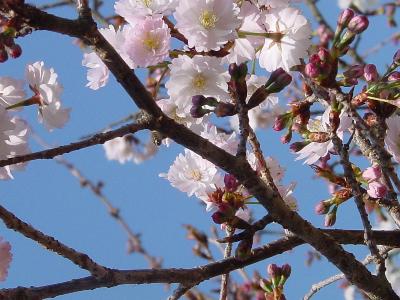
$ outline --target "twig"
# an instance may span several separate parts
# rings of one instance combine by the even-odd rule
[[[197,284],[179,284],[177,288],[175,289],[173,293],[167,300],[177,300],[181,297],[185,295],[188,291],[196,285]]]
[[[139,234],[135,234],[122,216],[119,209],[113,206],[109,199],[104,195],[101,188],[101,184],[95,184],[91,181],[82,175],[82,173],[72,164],[60,156],[55,159],[58,163],[66,167],[70,172],[79,182],[82,187],[85,187],[92,191],[93,193],[106,207],[110,216],[114,218],[121,226],[128,236],[128,240],[130,251],[133,252],[140,253],[148,261],[150,268],[161,268],[160,260],[155,257],[151,255],[143,248],[141,240]]]
[[[307,300],[311,299],[311,297],[323,288],[337,281],[345,278],[344,274],[343,273],[339,273],[317,283],[312,285],[311,289],[310,290],[303,298],[303,300]],[[374,256],[370,255],[368,255],[363,261],[363,265],[368,265],[374,261]],[[386,247],[380,251],[381,255],[383,256],[387,256],[387,253],[393,248],[387,247]]]
[[[228,273],[222,274],[221,280],[221,284],[219,300],[226,300],[227,298],[228,292],[229,272],[226,272]],[[225,259],[231,256],[232,247],[232,243],[230,242],[228,242],[225,249],[224,254],[224,259]],[[233,234],[235,229],[228,227],[227,230],[227,235],[228,237],[232,235]]]
[[[117,137],[121,137],[125,135],[130,133],[134,133],[140,130],[146,129],[150,126],[146,123],[133,123],[124,126],[120,128],[103,133],[96,134],[90,138],[77,142],[50,149],[10,158],[4,160],[0,160],[0,167],[3,167],[9,165],[41,159],[52,159],[57,156],[89,147],[95,145],[102,144]]]

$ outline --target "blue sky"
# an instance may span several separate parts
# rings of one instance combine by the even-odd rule
[[[102,146],[97,146],[64,156],[73,163],[91,180],[105,182],[104,192],[121,213],[134,231],[142,233],[143,245],[152,255],[164,257],[164,267],[191,267],[206,263],[192,255],[191,248],[194,244],[186,239],[182,224],[189,223],[207,232],[212,224],[210,216],[197,201],[171,187],[167,181],[158,177],[159,173],[166,172],[182,147],[175,145],[169,148],[162,147],[155,158],[140,165],[129,164],[121,165],[113,161],[107,161]],[[126,269],[147,268],[146,261],[139,255],[126,253],[126,235],[91,192],[80,187],[76,179],[69,174],[67,170],[53,161],[33,161],[24,172],[16,172],[14,181],[0,182],[0,202],[23,220],[72,247],[88,254],[97,262],[108,267]],[[105,127],[110,123],[136,111],[136,107],[113,78],[105,88],[95,91],[86,88],[86,70],[81,66],[82,52],[71,38],[52,33],[38,32],[17,41],[22,45],[23,53],[21,58],[1,64],[0,76],[23,77],[26,63],[43,60],[46,66],[55,68],[64,87],[62,99],[65,106],[72,108],[71,120],[64,129],[48,133],[36,120],[36,111],[30,106],[22,112],[37,134],[50,144],[60,145],[77,140],[82,136]],[[34,242],[8,229],[0,221],[0,234],[12,244],[14,258],[11,265],[8,279],[0,284],[0,288],[36,285],[44,285],[89,275],[70,262],[45,250]],[[313,173],[309,167],[294,161],[294,156],[288,152],[288,146],[280,144],[278,135],[270,130],[259,131],[264,153],[277,158],[287,170],[285,182],[298,181],[295,195],[300,205],[300,214],[321,227],[324,219],[313,214],[314,203],[327,197],[326,187],[322,181],[312,179]],[[303,245],[290,253],[254,265],[265,276],[268,263],[282,264],[287,262],[292,265],[293,273],[287,284],[287,299],[297,299],[303,295],[314,283],[338,271],[323,259],[309,268],[305,266],[306,253],[310,248]],[[172,292],[161,285],[125,286],[72,294],[56,299],[164,299]],[[395,31],[387,29],[384,18],[374,17],[362,43],[363,50]],[[354,212],[354,204],[350,202],[340,207],[336,228],[360,228],[359,218]],[[333,25],[339,12],[334,0],[320,0],[320,6]],[[381,54],[372,56],[369,62],[381,65],[389,63],[396,49],[391,46],[384,49]],[[343,296],[335,284],[316,295],[314,299],[338,299]],[[72,17],[75,13],[73,9],[52,10],[52,13]],[[219,286],[212,280],[199,286],[207,290]],[[353,247],[361,258],[367,253],[359,247]],[[32,140],[31,148],[38,151],[42,148]],[[260,217],[264,212],[260,206],[255,213]],[[107,1],[106,7],[110,10],[114,1]],[[30,1],[35,4],[42,4],[48,1]],[[265,241],[277,238],[271,235]]]

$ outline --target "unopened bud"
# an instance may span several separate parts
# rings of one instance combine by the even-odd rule
[[[261,86],[252,94],[249,100],[247,105],[249,109],[253,108],[259,105],[267,98],[269,94],[264,86]]]
[[[364,68],[364,77],[368,83],[375,82],[379,79],[379,75],[377,71],[376,66],[373,64],[366,64]]]
[[[396,72],[392,72],[388,77],[388,80],[389,82],[400,81],[400,72],[394,71]]]
[[[271,73],[270,77],[267,82],[264,86],[265,86],[268,93],[277,93],[284,89],[285,87],[291,83],[292,79],[291,75],[287,73],[284,69],[280,68],[277,69]]]
[[[315,206],[314,210],[316,214],[321,215],[328,213],[329,209],[330,209],[331,205],[330,201],[321,201]]]
[[[314,63],[307,63],[304,70],[306,76],[312,78],[316,78],[321,75],[321,73],[319,67]]]
[[[220,211],[216,211],[218,212],[213,213],[211,217],[212,217],[213,222],[217,224],[222,224],[227,222],[231,219],[229,217],[222,212]]]
[[[356,34],[359,34],[366,30],[368,28],[369,22],[367,17],[363,15],[359,15],[352,18],[347,26],[349,30]]]
[[[247,74],[247,64],[245,63],[240,64],[239,66],[235,63],[229,64],[228,71],[230,75],[233,80],[241,81],[244,80]]]
[[[206,104],[206,100],[207,101],[205,96],[201,95],[196,95],[192,97],[192,102],[193,106],[198,106],[200,107]]]
[[[280,131],[287,127],[289,120],[290,122],[291,117],[291,113],[283,113],[285,114],[278,115],[275,119],[274,123],[273,128],[275,131]]]
[[[210,112],[212,112],[211,111],[207,109],[203,109],[202,107],[193,105],[190,110],[190,113],[193,118],[200,118],[204,117],[204,115]]]
[[[291,271],[291,266],[289,264],[285,264],[281,266],[282,273],[282,277],[283,276],[287,278],[290,277]]]
[[[269,264],[267,268],[267,272],[270,277],[272,278],[277,277],[281,275],[281,268],[279,267],[275,264]]]
[[[240,185],[239,181],[232,175],[230,174],[225,174],[224,178],[225,190],[229,192],[233,192],[237,190],[237,189]]]
[[[290,142],[292,138],[292,130],[289,129],[286,134],[281,137],[280,139],[281,143],[286,144]]]
[[[338,26],[345,27],[347,26],[354,16],[354,11],[351,9],[345,9],[344,12],[343,10],[339,16],[337,23]]]
[[[325,216],[324,225],[327,227],[329,227],[333,226],[336,222],[336,218],[337,206],[333,206],[335,207]]]

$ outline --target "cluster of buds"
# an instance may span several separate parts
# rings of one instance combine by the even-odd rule
[[[385,185],[381,182],[382,178],[382,172],[380,167],[376,165],[373,165],[362,172],[361,176],[358,176],[358,180],[363,183],[367,184],[367,192],[370,197],[375,198],[380,198],[385,197],[388,191],[386,185]]]
[[[192,97],[192,106],[190,110],[190,113],[193,118],[201,118],[205,115],[216,110],[216,108],[219,104],[219,103],[216,98],[212,97],[206,97],[202,95],[197,95]]]
[[[275,264],[269,264],[267,270],[268,274],[270,278],[268,279],[260,279],[260,286],[264,292],[265,300],[286,300],[284,293],[284,285],[289,277],[291,273],[291,267],[289,264],[285,264],[279,267]]]
[[[224,188],[218,188],[213,192],[208,195],[208,201],[212,203],[217,207],[217,211],[212,214],[213,221],[217,224],[224,224],[228,225],[232,228],[245,229],[249,228],[250,224],[240,218],[236,216],[237,211],[245,206],[245,201],[248,197],[245,196],[240,190],[241,185],[237,179],[231,174],[226,174],[224,177]]]
[[[335,56],[339,57],[347,53],[349,46],[355,38],[357,34],[361,34],[363,32],[368,28],[369,22],[367,17],[363,15],[355,15],[354,11],[350,9],[345,9],[341,14],[338,19],[337,23],[337,27],[335,33],[333,45],[335,50]]]
[[[315,206],[315,213],[321,215],[325,215],[324,225],[327,227],[333,226],[336,221],[336,215],[339,205],[351,198],[353,195],[351,188],[344,188],[334,192],[331,198],[327,200],[321,201]]]
[[[329,51],[325,48],[320,48],[317,53],[311,54],[309,61],[306,65],[304,71],[306,76],[312,79],[322,85],[327,87],[331,85],[335,82],[336,70],[335,66],[336,64],[335,59],[331,55]]]
[[[9,56],[13,58],[18,58],[22,53],[22,48],[17,44],[16,44],[14,40],[16,31],[14,25],[14,21],[0,17],[0,63],[8,60]]]

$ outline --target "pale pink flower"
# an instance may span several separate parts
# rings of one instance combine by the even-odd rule
[[[170,182],[172,186],[183,192],[186,192],[190,196],[195,195],[199,197],[204,196],[210,191],[215,190],[215,184],[220,176],[215,165],[189,150],[185,149],[184,154],[179,154],[169,169],[168,173],[163,173],[158,176],[165,178]]]
[[[380,198],[384,197],[387,193],[388,189],[387,188],[384,184],[379,181],[373,181],[368,183],[368,187],[367,192],[370,197],[376,198]]]
[[[177,4],[177,0],[120,0],[115,3],[115,9],[116,13],[125,18],[125,20],[133,25],[139,23],[148,16],[159,15],[166,15],[170,14]]]
[[[287,186],[278,185],[277,187],[280,194],[285,203],[291,210],[296,211],[298,210],[298,206],[297,201],[294,197],[293,194],[294,188],[296,187],[296,183],[294,181]]]
[[[308,164],[312,164],[316,163],[319,159],[326,156],[330,151],[334,149],[333,141],[329,140],[328,141],[319,143],[320,142],[311,142],[302,149],[295,153],[299,155],[295,160],[306,159],[304,163]],[[322,117],[318,117],[313,120],[310,120],[307,126],[310,132],[322,132],[329,133],[329,114],[331,110],[331,107],[328,107],[325,111]],[[343,135],[345,131],[349,128],[351,124],[351,119],[343,111],[340,115],[340,125],[337,131],[337,134],[340,139],[343,139]]]
[[[370,167],[363,171],[362,176],[363,178],[369,182],[374,181],[376,181],[380,179],[382,175],[381,169],[379,166],[375,165]]]
[[[58,77],[53,68],[47,69],[49,68],[44,67],[44,63],[42,61],[27,65],[26,74],[27,80],[31,89],[35,94],[33,97],[37,98],[39,106],[38,115],[39,122],[44,124],[47,129],[51,131],[55,128],[62,128],[69,119],[70,109],[62,108],[60,98],[62,90],[62,86],[58,83],[57,78]]]
[[[269,8],[281,8],[288,7],[289,5],[290,0],[258,0],[258,4],[261,6],[265,6]]]
[[[223,45],[227,42],[236,38],[236,30],[240,25],[240,21],[238,18],[239,9],[233,0],[199,0],[195,1],[189,0],[181,0],[176,9],[174,16],[177,22],[176,27],[188,40],[188,47],[194,47],[198,51],[218,50]]]
[[[112,160],[116,160],[120,163],[123,164],[129,161],[139,164],[146,160],[147,160],[154,156],[157,151],[157,146],[150,140],[144,145],[139,145],[137,141],[135,141],[131,135],[127,135],[122,137],[118,137],[104,143],[103,146],[105,150],[107,159]]]
[[[11,247],[10,243],[6,241],[1,237],[0,238],[0,281],[4,281],[6,279],[8,275],[8,271],[12,258]]]
[[[7,107],[20,102],[24,100],[25,95],[24,88],[23,89],[24,82],[19,80],[16,80],[12,78],[8,77],[0,77],[0,105]]]
[[[145,67],[157,64],[168,58],[169,54],[170,42],[171,35],[168,27],[159,15],[155,17],[147,17],[139,23],[132,27],[128,34],[124,47],[124,53],[126,53],[132,61],[135,66],[140,67]]]
[[[255,59],[256,54],[255,49],[263,45],[264,41],[264,37],[252,36],[244,36],[236,39],[235,38],[233,47],[229,50],[229,54],[223,58],[223,63],[235,63],[240,64],[247,61]],[[240,9],[239,19],[241,19],[242,23],[240,27],[240,31],[253,32],[257,33],[261,33],[265,32],[259,22],[261,17],[259,9],[254,5],[249,2],[243,2],[243,3]]]
[[[264,45],[259,55],[259,60],[260,66],[271,72],[281,67],[287,71],[289,71],[291,67],[300,64],[300,59],[307,57],[307,51],[311,43],[311,28],[309,23],[305,17],[301,14],[299,10],[288,6],[287,8],[272,10],[268,13],[264,15],[262,21],[268,33],[275,33],[277,36],[273,38],[266,38]]]
[[[236,154],[239,142],[235,132],[231,134],[227,134],[222,132],[218,132],[217,127],[211,124],[206,124],[203,131],[201,132],[201,136],[209,141],[218,147],[224,150],[233,155],[235,155]]]
[[[213,57],[206,57],[197,55],[192,58],[185,56],[180,56],[172,60],[170,67],[170,76],[169,80],[166,84],[168,95],[175,101],[177,106],[188,113],[192,104],[192,96],[198,95],[213,96],[223,100],[229,98],[227,91],[227,85],[228,77],[226,71],[221,64],[220,59]]]

